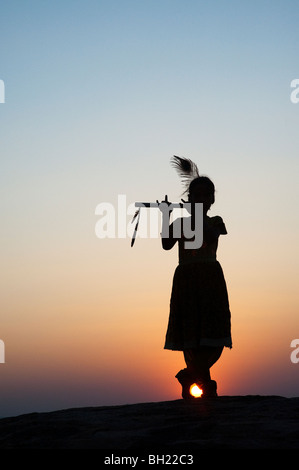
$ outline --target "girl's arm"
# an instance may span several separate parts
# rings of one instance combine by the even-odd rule
[[[178,238],[174,237],[173,228],[173,223],[169,225],[169,214],[167,215],[163,213],[162,224],[162,231],[161,236],[162,242],[162,246],[164,250],[170,250],[175,244],[178,240]]]
[[[208,226],[206,225],[204,220],[204,240],[208,243],[212,243],[216,241],[222,233],[223,234],[227,234],[226,228],[224,223],[221,217],[217,216],[215,217],[214,218],[214,222],[212,226]]]

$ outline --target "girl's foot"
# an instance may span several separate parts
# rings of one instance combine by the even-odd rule
[[[193,376],[191,376],[187,369],[182,369],[182,370],[178,372],[176,376],[175,376],[179,382],[182,386],[182,398],[188,400],[192,399],[191,400],[195,399],[195,397],[191,395],[190,390],[191,385],[195,383],[195,380]]]
[[[216,381],[212,380],[211,380],[207,382],[197,382],[198,385],[203,391],[202,397],[217,397],[217,385]]]

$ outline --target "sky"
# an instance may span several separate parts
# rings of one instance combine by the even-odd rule
[[[0,109],[1,317],[0,338],[5,349],[5,361],[0,364],[0,417],[76,407],[112,405],[180,399],[180,387],[174,376],[184,366],[183,353],[163,350],[168,319],[172,277],[178,261],[177,250],[163,251],[159,237],[138,237],[132,249],[130,243],[132,209],[136,201],[151,202],[165,198],[177,203],[182,198],[182,186],[170,162],[171,155],[185,156],[196,162],[201,173],[210,176],[216,187],[216,201],[208,215],[221,215],[229,232],[219,240],[218,257],[227,281],[232,319],[233,349],[226,349],[211,371],[220,395],[299,395],[299,363],[291,362],[291,342],[299,337],[298,306],[298,209],[299,103],[291,101],[292,81],[299,78],[298,51],[299,46],[298,1],[172,0],[3,0],[0,9],[0,76],[1,84]],[[121,216],[123,236],[99,238],[96,230],[101,204],[114,208],[109,217],[117,228]],[[150,210],[143,209],[139,226],[147,228]]]

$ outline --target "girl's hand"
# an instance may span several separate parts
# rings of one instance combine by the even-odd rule
[[[162,230],[161,234],[162,244],[163,249],[168,250],[169,250],[173,247],[177,240],[173,236],[173,224],[169,225],[170,221],[170,215],[173,209],[171,208],[171,204],[168,200],[168,196],[166,195],[165,194],[165,199],[160,204],[157,200],[158,205],[159,203],[159,208],[162,213]]]
[[[165,214],[169,214],[173,211],[172,210],[169,206],[171,206],[172,203],[168,201],[168,197],[169,196],[165,195],[165,199],[159,203],[158,199],[156,202],[160,205],[158,206],[163,215]]]

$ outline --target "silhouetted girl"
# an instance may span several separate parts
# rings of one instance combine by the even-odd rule
[[[209,178],[199,175],[197,167],[191,160],[173,156],[172,163],[187,186],[188,200],[191,204],[191,223],[194,229],[194,203],[198,202],[203,203],[203,245],[197,249],[187,248],[183,245],[186,240],[183,233],[184,229],[183,224],[185,217],[177,219],[169,226],[169,212],[163,210],[162,237],[162,245],[165,250],[170,249],[178,242],[179,262],[174,274],[170,305],[170,313],[164,349],[182,350],[187,367],[178,372],[176,377],[182,386],[182,398],[193,398],[190,394],[190,387],[193,383],[197,383],[203,391],[203,396],[217,396],[217,388],[215,380],[211,380],[210,369],[220,357],[224,347],[232,347],[229,303],[226,285],[222,269],[216,257],[219,235],[228,233],[220,216],[208,217],[207,213],[214,201],[215,188],[213,183]],[[169,235],[165,236],[165,228],[169,229]]]

